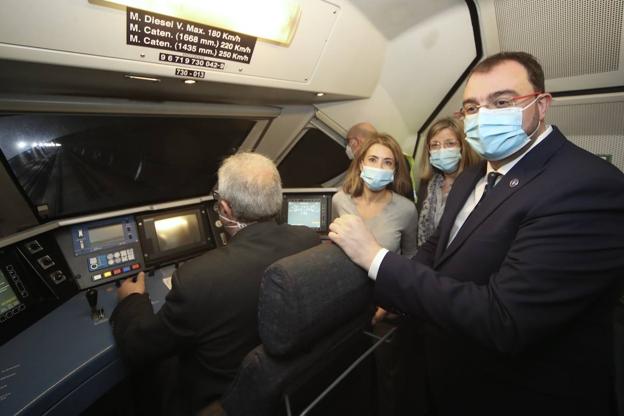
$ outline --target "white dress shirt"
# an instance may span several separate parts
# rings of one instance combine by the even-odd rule
[[[484,192],[487,181],[487,175],[491,172],[495,171],[501,174],[497,180],[496,184],[503,175],[507,173],[524,157],[531,151],[552,132],[552,126],[547,125],[545,130],[531,145],[528,150],[518,157],[508,162],[497,169],[494,169],[488,160],[486,173],[477,183],[474,189],[467,199],[464,205],[457,215],[451,231],[447,246],[448,247],[455,237],[470,214],[474,209],[481,198]],[[377,253],[373,259],[368,271],[368,276],[375,281],[378,271],[383,259],[389,250],[382,248]]]

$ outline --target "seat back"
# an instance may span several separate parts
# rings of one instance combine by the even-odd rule
[[[220,402],[229,416],[259,416],[276,414],[286,387],[300,383],[317,366],[339,350],[340,346],[368,325],[373,312],[372,301],[372,284],[362,269],[356,265],[334,244],[322,244],[298,254],[279,260],[267,269],[262,280],[259,301],[259,332],[262,344],[248,354],[241,365],[234,381]]]

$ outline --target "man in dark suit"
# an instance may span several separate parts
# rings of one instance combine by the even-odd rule
[[[185,263],[172,275],[172,288],[159,312],[155,315],[145,289],[143,272],[134,283],[128,278],[118,290],[119,303],[111,317],[115,339],[124,360],[132,366],[148,369],[160,363],[154,383],[161,386],[148,397],[162,414],[194,414],[213,400],[219,398],[233,379],[245,355],[260,343],[257,326],[257,305],[260,282],[264,271],[274,261],[319,244],[319,237],[310,229],[302,226],[278,225],[274,220],[282,205],[281,181],[274,163],[260,154],[242,153],[230,157],[224,161],[218,172],[218,199],[219,215],[231,238],[227,246],[213,250]]]
[[[338,218],[330,227],[330,237],[375,280],[378,303],[425,320],[428,391],[435,415],[613,415],[613,327],[611,313],[618,283],[624,275],[624,175],[615,167],[570,143],[556,127],[545,125],[545,115],[552,98],[544,89],[544,77],[540,65],[529,53],[509,52],[491,56],[475,67],[467,81],[462,109],[468,141],[487,162],[464,171],[455,182],[438,229],[412,261],[381,249],[357,217]]]

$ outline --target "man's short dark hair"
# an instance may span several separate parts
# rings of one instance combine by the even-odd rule
[[[528,53],[524,52],[501,52],[488,57],[475,66],[471,72],[470,76],[475,73],[486,73],[492,70],[496,66],[506,61],[515,61],[524,67],[528,74],[528,79],[533,86],[536,92],[545,92],[545,85],[543,69],[535,57]]]

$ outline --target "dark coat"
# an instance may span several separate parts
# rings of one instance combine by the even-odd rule
[[[485,173],[485,163],[466,169],[457,179],[447,200],[445,212],[437,230],[412,261],[388,252],[377,274],[376,293],[380,305],[397,309],[413,316],[425,318],[426,355],[429,390],[438,415],[610,415],[612,410],[613,337],[612,316],[614,287],[624,275],[624,175],[613,166],[570,143],[557,129],[519,161],[470,215],[451,244],[446,247],[455,218],[478,181]]]
[[[153,392],[153,400],[160,400],[159,395],[168,395],[160,406],[163,414],[188,414],[196,411],[221,396],[233,378],[245,355],[260,343],[257,326],[257,307],[260,282],[264,271],[274,261],[319,244],[319,237],[310,229],[301,226],[277,225],[273,220],[250,225],[237,233],[227,246],[210,251],[185,263],[173,274],[172,288],[159,312],[154,314],[148,295],[130,295],[117,306],[112,316],[114,336],[123,358],[129,365],[143,368],[154,365],[168,357],[174,357],[175,361],[168,360],[168,369],[159,373],[160,378],[170,378],[161,381],[166,392]]]

